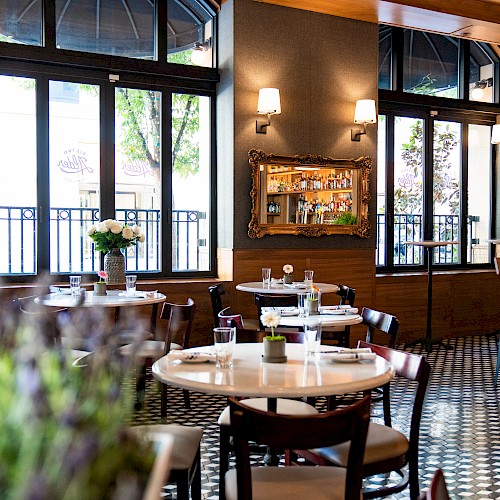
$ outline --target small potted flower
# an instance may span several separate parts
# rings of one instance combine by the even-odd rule
[[[287,358],[285,354],[286,342],[286,338],[282,335],[274,335],[274,329],[280,324],[281,316],[276,311],[271,310],[261,314],[261,322],[266,327],[271,328],[271,335],[267,335],[263,340],[264,346],[264,352],[262,360],[265,362],[276,363],[282,363],[287,361]]]
[[[292,274],[294,269],[292,265],[290,264],[285,264],[283,267],[284,274],[283,281],[284,284],[292,284],[293,282],[293,276]]]
[[[100,270],[102,271],[98,271],[99,281],[95,282],[94,283],[94,295],[99,296],[105,296],[107,293],[107,288],[106,279],[108,278],[108,274],[104,271]]]
[[[319,314],[319,308],[321,305],[321,293],[320,289],[313,285],[312,285],[310,290],[307,294],[306,301],[306,308],[310,315],[315,315]]]

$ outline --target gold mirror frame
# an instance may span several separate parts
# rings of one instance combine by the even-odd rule
[[[370,234],[370,225],[368,217],[368,204],[371,197],[369,189],[369,177],[372,167],[372,159],[368,155],[357,159],[338,159],[316,155],[296,156],[287,156],[265,153],[261,150],[251,149],[248,154],[249,161],[252,171],[252,189],[250,193],[252,205],[248,234],[252,238],[261,238],[267,234],[291,234],[309,237],[316,237],[333,234],[345,234],[368,238]],[[261,221],[264,214],[268,220],[270,213],[263,214],[262,207],[266,208],[268,202],[268,194],[267,175],[273,175],[273,168],[278,169],[274,178],[289,174],[288,179],[302,171],[325,171],[336,172],[336,169],[350,172],[350,183],[351,209],[356,218],[356,224],[343,224],[333,223],[334,218],[327,224],[321,216],[320,222],[284,223],[265,223]],[[286,196],[287,201],[291,195],[297,195],[301,191],[278,191],[269,196]],[[306,212],[305,217],[306,221],[311,212],[301,211],[296,210],[296,219]],[[262,187],[264,174],[266,181],[266,185]],[[311,190],[307,193],[317,193],[318,190]],[[328,192],[320,188],[319,192]],[[335,199],[331,193],[332,202]]]

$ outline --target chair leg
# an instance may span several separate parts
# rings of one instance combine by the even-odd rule
[[[220,475],[219,480],[219,500],[225,500],[225,475],[229,468],[230,440],[230,430],[229,426],[221,425],[220,428],[220,440],[219,463],[219,471]]]
[[[497,385],[500,367],[500,337],[497,345],[498,349],[497,359],[496,366],[494,382],[494,386],[496,389]]]
[[[139,411],[142,407],[145,398],[146,382],[146,363],[142,363],[136,370],[136,394],[135,409]]]
[[[177,491],[177,500],[189,500],[189,471],[190,470],[186,469],[181,471],[176,471],[176,475],[177,481],[176,479]]]
[[[199,448],[191,470],[190,484],[191,496],[191,500],[201,500],[201,455]]]
[[[183,391],[183,395],[184,405],[186,409],[190,409],[190,398],[189,391],[184,389]]]
[[[160,389],[161,397],[161,417],[162,419],[166,417],[167,415],[167,388],[168,388],[167,384],[161,383]]]

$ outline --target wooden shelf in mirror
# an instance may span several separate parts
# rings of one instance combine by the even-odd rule
[[[368,203],[370,199],[369,178],[372,166],[372,159],[367,156],[356,159],[338,159],[316,155],[296,156],[286,156],[266,153],[261,150],[251,149],[248,154],[252,172],[252,212],[248,233],[251,238],[260,238],[267,234],[293,234],[314,237],[332,234],[349,234],[365,238],[369,237]]]

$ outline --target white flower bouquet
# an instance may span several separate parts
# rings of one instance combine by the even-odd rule
[[[92,225],[89,229],[87,233],[95,243],[95,250],[107,253],[116,248],[121,249],[145,241],[145,237],[138,225],[130,226],[124,225],[118,221],[111,219],[107,219],[96,225]]]

